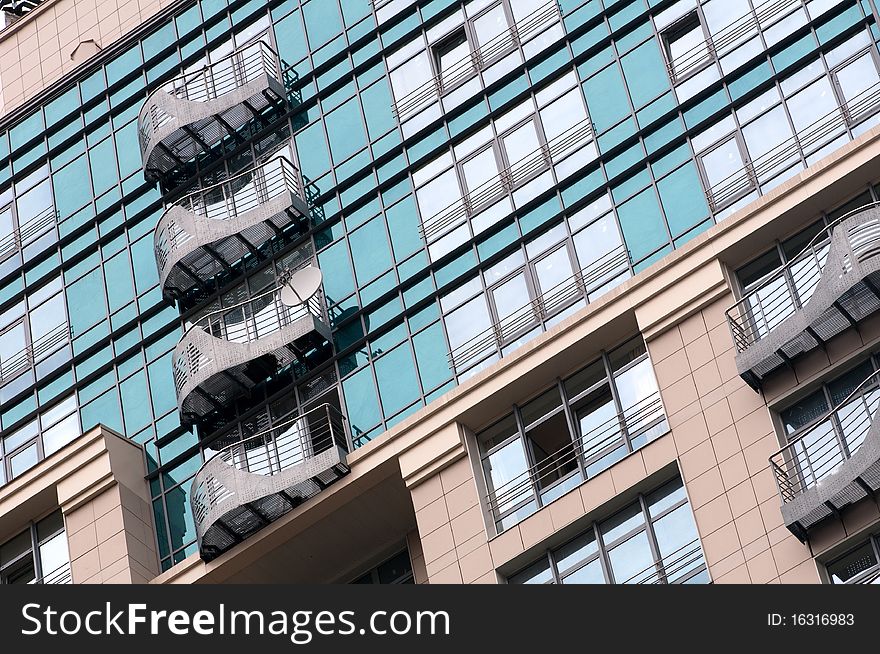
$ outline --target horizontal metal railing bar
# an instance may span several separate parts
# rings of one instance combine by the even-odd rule
[[[553,163],[553,158],[576,146],[582,140],[584,145],[592,140],[594,132],[591,121],[585,118],[561,134],[527,155],[471,191],[460,199],[453,202],[425,221],[420,227],[423,237],[427,240],[432,240],[439,234],[469,215],[476,213],[476,208],[486,206],[494,198],[501,198],[513,192],[526,179],[531,179],[548,169]]]
[[[781,14],[787,9],[792,9],[803,4],[802,0],[779,0],[771,4],[764,5],[758,10],[752,9],[747,13],[737,18],[714,34],[710,34],[706,40],[680,55],[675,59],[667,63],[667,69],[674,84],[700,66],[713,55],[721,57],[721,51],[736,44],[739,40],[747,36],[754,30],[756,35],[762,24]]]
[[[880,206],[880,202],[873,202],[853,210],[838,218],[826,227],[796,256],[790,261],[766,276],[748,293],[725,312],[739,352],[743,351],[768,335],[770,330],[762,335],[756,326],[754,314],[767,302],[783,302],[788,298],[793,300],[787,279],[802,280],[805,272],[789,272],[813,257],[817,261],[827,255],[818,253],[820,249],[827,247],[834,229],[844,221],[871,208]],[[778,283],[780,287],[765,300],[759,295],[774,283]],[[793,301],[789,312],[781,317],[793,314],[796,308]],[[777,304],[769,304],[772,310]]]
[[[598,453],[604,455],[606,449],[612,444],[616,447],[624,444],[623,428],[629,431],[642,432],[662,422],[665,417],[659,392],[655,392],[622,412],[618,413],[580,437],[551,454],[543,461],[533,466],[494,489],[486,495],[487,506],[497,520],[509,513],[509,510],[500,511],[502,506],[516,502],[516,498],[531,492],[533,485],[549,474],[582,460],[588,465]]]
[[[24,247],[31,238],[47,230],[48,226],[58,224],[59,213],[53,205],[5,236],[0,241],[0,260],[7,258],[11,253]]]
[[[553,312],[565,306],[568,302],[587,294],[614,271],[626,266],[628,271],[629,258],[625,245],[620,245],[590,265],[578,271],[534,300],[515,310],[508,316],[448,353],[447,357],[450,363],[456,370],[466,367],[468,363],[485,353],[491,344],[501,347],[504,343],[551,316]]]
[[[140,142],[142,153],[154,131],[173,118],[164,112],[160,115],[156,107],[151,101],[154,96],[160,93],[166,93],[178,98],[193,102],[205,102],[219,98],[237,88],[252,81],[264,73],[278,77],[279,66],[277,53],[264,41],[257,41],[243,46],[216,61],[206,65],[196,70],[181,74],[154,90],[148,97],[138,117]],[[225,65],[232,60],[231,68],[220,71],[220,67]]]
[[[281,423],[235,443],[226,446],[216,452],[204,462],[195,475],[196,480],[208,464],[216,458],[227,462],[232,460],[236,452],[242,448],[245,453],[249,450],[264,447],[273,433],[287,429],[294,425],[304,425],[303,431],[309,434],[316,428],[327,429],[325,433],[332,434],[332,441],[349,451],[345,426],[345,416],[337,409],[329,404],[323,404],[302,414],[286,420]],[[342,427],[341,432],[337,435],[335,427]]]
[[[39,339],[20,351],[0,363],[0,384],[16,376],[28,368],[32,368],[41,356],[54,349],[59,344],[66,341],[69,336],[69,325],[65,322],[55,327]]]
[[[880,399],[880,371],[874,371],[830,411],[817,421],[798,433],[784,446],[770,456],[769,461],[784,503],[789,502],[816,484],[844,460],[856,453],[873,422]],[[823,428],[827,431],[815,440],[809,440],[813,434]],[[870,393],[877,393],[877,397],[872,401],[867,398]],[[833,423],[835,419],[839,421],[840,434]],[[841,436],[847,447],[843,447],[840,440]],[[805,474],[804,467],[810,472]]]
[[[819,119],[812,124],[779,144],[757,159],[745,161],[743,168],[717,183],[707,191],[707,197],[712,207],[716,210],[728,201],[756,184],[762,176],[786,164],[791,159],[800,157],[800,152],[808,149],[830,135],[836,129],[842,129],[852,124],[855,115],[859,117],[870,108],[875,108],[880,102],[880,82],[858,95],[852,100]]]
[[[210,332],[212,326],[211,319],[220,316],[224,316],[233,311],[253,305],[259,301],[273,296],[273,302],[263,305],[263,308],[281,303],[277,298],[278,292],[284,287],[283,283],[270,289],[264,291],[253,297],[227,307],[223,307],[210,312],[200,317],[188,327],[184,333],[184,336],[195,329],[199,329]],[[320,289],[317,294],[313,296],[300,307],[307,307],[311,311],[317,309],[316,315],[320,317],[323,316],[323,311],[322,304],[319,298],[322,294]],[[286,307],[292,310],[299,308],[299,307]]]
[[[505,55],[542,28],[559,18],[559,9],[557,0],[551,0],[485,43],[477,50],[471,52],[465,57],[449,66],[447,70],[433,77],[403,97],[392,105],[392,113],[400,120],[404,120],[436,95],[441,96],[454,87],[466,81]]]
[[[68,584],[72,583],[72,576],[70,563],[69,562],[60,566],[54,570],[45,574],[40,578],[30,582],[34,584],[57,585]]]
[[[297,197],[302,197],[297,168],[285,157],[279,156],[220,182],[193,192],[171,203],[166,209],[166,214],[171,208],[178,207],[195,215],[211,220],[225,220],[232,219],[259,206],[286,191]],[[160,230],[157,237],[156,258],[163,268],[171,251],[196,238],[177,224],[164,223],[160,222]],[[236,188],[236,183],[247,177],[251,177],[246,191]]]
[[[258,60],[262,63],[268,62],[273,65],[278,58],[276,51],[268,44],[263,41],[247,44],[235,50],[229,54],[196,70],[184,73],[173,78],[152,92],[150,96],[163,92],[167,93],[170,89],[174,90],[186,87],[187,81],[218,68],[225,63],[238,57],[243,57],[248,61]],[[246,52],[252,50],[256,52]],[[228,76],[228,72],[223,75]]]
[[[687,565],[688,560],[697,561],[702,559],[702,551],[698,537],[667,555],[654,561],[648,566],[631,576],[621,583],[625,584],[636,583],[642,584],[647,583],[657,583],[653,580],[664,578],[669,579],[673,573],[683,569],[682,564]],[[651,573],[648,577],[644,577],[647,573]],[[698,557],[693,558],[696,553]]]
[[[215,184],[201,188],[174,201],[170,206],[177,206],[182,207],[192,212],[196,212],[200,207],[205,208],[216,203],[209,200],[207,196],[219,190],[224,191],[223,200],[236,199],[239,193],[232,191],[227,195],[225,191],[234,186],[237,181],[249,176],[253,178],[253,183],[261,182],[265,184],[267,189],[282,188],[277,186],[279,177],[285,182],[293,182],[285,186],[301,195],[297,175],[297,168],[284,156],[277,156]],[[267,197],[273,197],[278,194],[266,189]],[[210,213],[202,214],[214,218]],[[268,170],[276,165],[278,169]],[[252,194],[257,194],[257,190],[252,190]]]

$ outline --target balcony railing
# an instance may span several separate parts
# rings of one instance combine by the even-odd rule
[[[227,408],[235,399],[296,361],[302,361],[309,351],[329,341],[330,335],[323,293],[321,289],[304,303],[296,306],[286,306],[279,297],[283,284],[241,303],[214,311],[202,317],[187,329],[174,351],[173,374],[180,412],[185,421],[201,418],[219,408]]]
[[[880,296],[878,292],[880,262],[880,204],[872,204],[849,213],[838,219],[787,264],[764,278],[756,287],[726,312],[737,353],[737,366],[742,377],[756,389],[767,374],[801,354],[821,345],[834,336],[880,309]]]
[[[805,539],[809,528],[850,504],[872,495],[880,489],[880,436],[875,418],[880,398],[880,371],[873,373],[822,419],[794,436],[788,444],[769,458],[782,502],[782,511],[786,526],[801,539]]]
[[[557,498],[589,478],[610,467],[621,455],[621,448],[625,450],[624,455],[633,452],[646,443],[635,446],[634,441],[653,440],[651,432],[663,429],[666,419],[659,392],[655,392],[606,421],[531,467],[490,491],[486,496],[487,508],[501,530],[512,526],[508,518],[517,515],[517,522],[525,518],[523,511],[531,512]]]
[[[303,195],[299,172],[285,157],[277,157],[219,183],[199,190],[176,201],[168,207],[159,222],[154,237],[155,252],[161,284],[166,297],[178,296],[198,285],[204,284],[235,265],[246,255],[254,252],[296,219],[304,220],[309,214]]]
[[[468,56],[452,64],[440,74],[429,80],[395,102],[392,109],[398,120],[402,122],[477,75],[479,71],[486,69],[517,49],[520,45],[558,21],[561,17],[558,0],[551,0],[495,37],[480,45],[479,49],[471,52]]]
[[[3,384],[16,377],[25,371],[32,368],[47,355],[56,350],[70,338],[70,328],[66,322],[55,327],[22,350],[4,360],[0,360],[0,384]]]
[[[678,584],[693,583],[698,579],[700,574],[706,571],[706,565],[700,541],[698,538],[683,545],[668,555],[655,561],[649,566],[619,584]]]
[[[154,180],[212,148],[224,138],[233,134],[268,107],[286,101],[286,92],[281,78],[279,57],[269,45],[260,41],[243,46],[231,54],[198,70],[175,78],[150,94],[140,112],[138,120],[141,152],[147,179]]]
[[[192,481],[191,502],[201,556],[209,561],[287,513],[345,475],[350,470],[345,460],[351,446],[344,418],[340,411],[326,404],[247,439],[224,447],[200,468]]]
[[[761,156],[744,162],[743,168],[708,189],[707,197],[713,212],[718,212],[750,191],[756,189],[799,162],[801,155],[810,156],[837,137],[843,135],[848,127],[853,127],[877,112],[880,107],[880,82],[865,90],[840,107],[827,114],[796,134],[777,145]]]
[[[50,572],[43,575],[43,577],[34,580],[31,584],[52,585],[64,585],[73,583],[70,563],[68,562]]]
[[[803,0],[776,0],[762,5],[737,18],[702,42],[667,63],[670,79],[676,84],[696,71],[701,69],[716,58],[720,58],[731,51],[746,38],[758,34],[758,29],[765,29],[777,19],[803,5]]]
[[[40,236],[47,232],[58,223],[59,214],[54,207],[50,207],[5,236],[0,241],[0,262],[19,251]]]
[[[459,374],[493,352],[510,346],[525,336],[533,329],[559,314],[578,300],[587,297],[629,270],[629,257],[625,246],[621,245],[604,255],[599,259],[520,308],[471,339],[455,348],[447,355],[454,372]]]
[[[591,142],[594,135],[592,123],[588,118],[568,129],[558,136],[471,191],[465,196],[449,205],[425,221],[421,228],[422,234],[428,243],[435,240],[463,222],[467,217],[471,217],[512,193],[550,168],[553,164]]]

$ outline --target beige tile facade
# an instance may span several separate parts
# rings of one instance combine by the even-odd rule
[[[166,7],[172,4],[172,0],[47,0],[23,18],[0,32],[0,113],[8,113],[73,70]]]
[[[159,573],[155,533],[148,489],[145,479],[145,462],[142,448],[130,440],[100,426],[76,439],[0,489],[0,543],[23,530],[28,523],[60,508],[65,524],[73,583],[147,583]]]

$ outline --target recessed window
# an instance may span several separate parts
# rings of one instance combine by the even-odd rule
[[[877,536],[873,536],[866,541],[857,546],[846,554],[830,562],[826,566],[830,582],[834,584],[875,584],[880,583],[880,548],[880,543]]]
[[[604,521],[596,523],[569,543],[545,555],[539,560],[509,579],[510,584],[583,584],[708,583],[709,579],[693,516],[681,479],[675,479],[650,494],[639,496],[636,501]]]
[[[705,34],[698,14],[694,11],[678,21],[661,33],[661,39],[674,81],[676,81],[697,69],[702,63],[708,51],[705,40]]]
[[[442,86],[454,84],[465,68],[468,68],[467,63],[463,67],[462,62],[468,58],[470,50],[465,30],[462,28],[440,42],[433,49],[435,66]]]

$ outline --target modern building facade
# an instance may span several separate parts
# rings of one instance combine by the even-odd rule
[[[53,583],[870,583],[880,577],[880,422],[873,421],[880,398],[880,14],[875,0],[200,0],[45,0],[1,5],[6,23],[0,37],[0,582]]]

